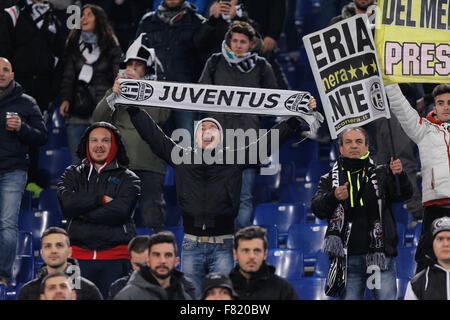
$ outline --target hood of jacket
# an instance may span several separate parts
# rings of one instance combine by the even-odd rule
[[[92,130],[99,128],[104,128],[112,132],[114,136],[115,144],[117,148],[116,154],[114,158],[118,161],[119,165],[124,166],[128,166],[129,162],[129,159],[126,152],[125,146],[122,140],[119,130],[113,125],[107,122],[96,122],[86,129],[83,136],[80,141],[79,146],[78,144],[77,154],[80,159],[83,159],[88,157],[87,151],[87,147],[89,136]],[[113,162],[111,158],[109,162]]]
[[[48,274],[47,265],[45,262],[44,264],[42,264],[36,274],[36,278],[41,279],[42,279]],[[67,269],[71,266],[79,266],[78,261],[74,258],[68,258],[67,261],[67,266],[64,272],[67,273]]]
[[[224,138],[224,134],[223,129],[220,123],[216,119],[209,117],[202,119],[195,123],[194,132],[194,149],[201,149],[201,146],[198,145],[197,138],[197,131],[200,129],[203,122],[213,122],[218,128],[220,139],[219,143],[213,148],[218,149],[222,149],[223,145]]]

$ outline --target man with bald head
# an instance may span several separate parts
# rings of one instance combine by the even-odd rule
[[[0,245],[0,282],[6,285],[11,275],[11,270],[15,257],[16,251],[18,218],[21,200],[27,179],[27,171],[30,164],[29,155],[29,147],[34,146],[38,147],[47,143],[47,130],[38,106],[33,98],[25,94],[21,85],[14,81],[14,72],[11,64],[7,59],[0,57]]]

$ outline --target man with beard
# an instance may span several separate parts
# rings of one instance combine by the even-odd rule
[[[251,226],[240,230],[235,234],[233,254],[237,264],[230,274],[231,279],[235,290],[238,294],[240,300],[298,300],[298,296],[295,290],[287,280],[275,274],[275,268],[266,262],[268,251],[268,245],[266,235],[266,230],[258,226]]]
[[[165,231],[152,235],[149,240],[149,253],[146,261],[146,265],[133,273],[127,285],[115,296],[114,300],[192,300],[196,297],[193,291],[193,285],[191,281],[184,277],[183,273],[176,269],[179,263],[179,258],[177,255],[177,246],[174,235],[170,232]]]
[[[90,281],[80,276],[80,269],[76,259],[70,258],[72,251],[69,238],[67,233],[64,229],[56,227],[51,227],[42,234],[42,244],[41,255],[44,263],[37,272],[37,277],[24,285],[19,291],[18,300],[40,300],[40,286],[44,278],[50,274],[63,273],[71,277],[73,284],[72,286],[76,292],[76,300],[102,300],[102,297],[97,287]]]
[[[43,280],[40,288],[41,288],[40,300],[76,300],[77,296],[76,292],[73,288],[70,279],[68,275],[64,273],[54,273],[46,276]]]
[[[93,123],[87,130],[82,138],[77,151],[79,158],[83,159],[80,164],[72,165],[66,169],[58,184],[58,198],[63,214],[68,221],[67,229],[72,245],[72,257],[78,260],[83,276],[95,283],[105,298],[111,283],[129,273],[130,267],[128,248],[128,243],[136,234],[136,228],[133,219],[134,210],[140,194],[140,180],[136,174],[127,168],[129,161],[119,130],[110,123],[102,122]]]

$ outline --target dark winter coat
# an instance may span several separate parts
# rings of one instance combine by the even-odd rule
[[[230,274],[230,278],[233,284],[234,289],[238,294],[240,300],[299,300],[298,296],[292,285],[285,279],[275,274],[275,267],[263,262],[260,269],[247,280],[239,271],[239,265],[235,266]]]
[[[114,298],[114,300],[193,300],[193,295],[192,288],[194,288],[192,282],[184,277],[182,272],[175,269],[171,276],[169,288],[162,288],[157,281],[152,275],[147,266],[144,266],[138,271],[133,272],[127,284]]]
[[[396,188],[395,177],[386,165],[379,165],[376,169],[376,176],[380,195],[382,202],[382,228],[384,236],[384,240],[385,252],[387,256],[397,256],[397,245],[399,240],[397,230],[395,219],[392,209],[392,203],[397,202],[404,201],[410,198],[412,194],[412,186],[405,172],[398,175],[400,184],[400,195],[397,195]],[[334,193],[335,188],[332,187],[332,177],[331,171],[321,177],[319,182],[318,189],[311,202],[311,209],[315,216],[321,219],[328,219],[331,217],[339,203],[339,201],[335,198]],[[374,189],[366,188],[361,198],[363,202],[367,203],[366,199],[372,195],[367,193]],[[346,180],[339,183],[342,185],[348,180]]]
[[[248,13],[248,17],[253,20],[259,25],[256,29],[263,37],[270,37],[276,40],[278,40],[283,30],[286,11],[286,1],[272,0],[243,0],[240,2],[244,5],[244,10]]]
[[[102,50],[100,55],[96,62],[93,63],[93,75],[88,87],[94,102],[92,109],[93,111],[96,105],[101,101],[107,90],[111,88],[118,73],[120,60],[122,52],[119,44],[107,51]],[[61,101],[67,100],[72,104],[74,92],[74,88],[81,70],[86,60],[80,52],[78,46],[68,46],[64,54],[64,70],[61,82],[61,87],[60,91]]]
[[[199,59],[199,53],[194,44],[194,36],[199,29],[202,23],[206,21],[204,17],[196,13],[197,8],[186,1],[188,11],[183,17],[172,25],[164,22],[157,16],[156,11],[150,12],[143,16],[139,24],[136,36],[137,37],[142,33],[146,33],[143,43],[150,48],[154,48],[157,56],[163,65],[167,81],[192,83],[197,81],[200,75],[203,64],[206,59]]]
[[[140,194],[140,180],[136,174],[126,168],[128,161],[124,147],[118,131],[115,127],[103,122],[92,125],[81,140],[78,151],[80,158],[84,158],[80,164],[71,166],[66,169],[57,186],[58,190],[58,198],[63,214],[68,220],[67,230],[72,244],[79,247],[90,250],[105,250],[120,245],[127,245],[136,234],[136,229],[133,219],[134,210]],[[90,132],[97,127],[103,127],[113,130],[118,146],[117,156],[98,174],[86,157],[86,145]],[[113,201],[103,204],[102,200],[105,195],[114,199]]]
[[[48,273],[46,264],[43,264],[39,269],[36,274],[36,278],[22,286],[19,292],[18,300],[40,300],[40,289],[41,283],[44,278]],[[90,281],[80,276],[79,282],[76,279],[74,285],[76,286],[78,282],[81,288],[75,288],[77,296],[77,300],[102,300],[102,296],[98,288]],[[75,269],[74,271],[73,267],[78,267],[78,263],[76,259],[70,258],[68,260],[68,266],[65,271],[66,274],[70,276],[74,275]]]
[[[195,155],[202,150],[196,149],[183,148],[165,135],[148,114],[136,108],[128,108],[133,123],[140,135],[150,146],[155,153],[174,168],[174,172],[178,204],[183,218],[184,232],[200,236],[213,236],[234,233],[234,218],[238,215],[240,194],[242,182],[242,171],[250,166],[249,164],[237,164],[235,157],[233,164],[226,164],[227,157],[223,156],[224,164],[195,164]],[[295,130],[300,123],[295,117],[280,123],[273,128],[279,130],[279,137],[280,145],[286,141],[294,134]],[[186,158],[190,159],[190,163],[174,163],[172,159],[172,153],[176,154],[183,150],[186,154]],[[270,149],[270,134],[268,134],[268,149]],[[271,155],[271,150],[268,150],[267,155]]]
[[[447,270],[438,264],[431,265],[414,276],[408,285],[405,295],[405,300],[450,300],[450,270]]]
[[[47,129],[38,106],[33,98],[25,94],[23,89],[19,83],[13,81],[10,85],[11,93],[0,100],[0,174],[16,170],[23,170],[27,171],[30,164],[29,153],[29,148],[42,146],[47,142],[48,136]],[[17,112],[22,122],[20,131],[9,131],[5,129],[6,125],[6,112]]]

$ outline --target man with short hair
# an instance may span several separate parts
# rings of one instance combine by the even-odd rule
[[[422,204],[425,209],[422,226],[422,231],[415,256],[417,264],[416,274],[424,269],[434,258],[432,243],[431,225],[434,220],[446,216],[450,216],[450,152],[449,145],[450,123],[450,84],[440,84],[435,87],[432,93],[435,105],[432,111],[424,118],[420,117],[418,113],[411,107],[398,85],[386,85],[386,92],[390,102],[391,111],[397,118],[405,132],[418,147],[420,156],[422,180]]]
[[[118,292],[124,288],[127,284],[130,278],[133,271],[138,271],[142,265],[145,263],[148,256],[149,240],[149,236],[145,235],[134,237],[130,242],[128,246],[128,251],[130,256],[130,260],[132,268],[132,271],[126,276],[119,279],[112,283],[109,292],[108,296],[108,300],[112,300]]]
[[[73,286],[68,275],[62,272],[56,272],[58,273],[47,274],[42,281],[40,288],[40,295],[39,300],[77,300],[77,296],[76,291]]]
[[[450,300],[450,226],[450,217],[443,217],[435,220],[432,224],[431,233],[433,237],[433,249],[436,259],[433,265],[430,265],[416,275],[408,284],[405,296],[405,300]]]
[[[213,272],[205,276],[202,283],[202,295],[201,300],[234,300],[238,298],[238,296],[234,289],[230,278],[226,274]]]
[[[119,130],[110,123],[98,122],[91,125],[85,132],[81,140],[77,151],[79,158],[83,160],[79,164],[68,166],[57,185],[58,190],[57,195],[63,214],[68,220],[67,230],[72,244],[72,256],[78,260],[83,275],[97,285],[103,296],[107,296],[109,288],[112,282],[128,274],[130,267],[128,249],[128,243],[136,234],[136,228],[133,219],[134,210],[140,194],[140,180],[137,175],[127,168],[129,161]]]
[[[36,278],[22,286],[19,292],[18,300],[39,300],[40,296],[40,286],[43,279],[49,274],[62,273],[67,274],[73,283],[72,288],[77,292],[76,296],[77,300],[102,300],[102,295],[96,286],[90,281],[82,277],[78,263],[76,259],[70,258],[72,251],[68,234],[64,229],[57,227],[51,227],[43,232],[42,238],[41,255],[44,263],[37,272]]]
[[[380,300],[396,299],[397,292],[395,258],[397,252],[398,236],[394,217],[391,206],[392,202],[403,201],[409,198],[412,193],[412,187],[408,178],[402,169],[402,164],[400,160],[391,158],[389,166],[385,165],[376,166],[369,156],[369,143],[368,134],[362,127],[348,127],[338,137],[341,154],[329,172],[321,177],[316,193],[312,199],[311,206],[312,212],[320,219],[328,219],[328,226],[323,245],[323,251],[328,253],[330,257],[347,257],[347,277],[346,286],[340,294],[344,300],[363,300],[366,287],[366,282],[371,273],[366,272],[370,266],[380,271],[380,287],[370,288],[374,293],[375,299]],[[400,183],[400,195],[396,192],[394,175],[397,175]]]
[[[266,262],[268,251],[268,245],[266,235],[266,230],[258,226],[250,226],[240,230],[235,234],[234,241],[233,255],[237,263],[230,275],[233,285],[241,300],[298,300],[298,296],[295,290],[287,280],[275,274],[275,268]]]
[[[139,80],[164,80],[163,71],[153,49],[142,44],[142,40],[145,34],[141,34],[127,50],[125,58],[119,67],[126,73],[122,76],[117,76],[113,88],[108,90],[93,112],[92,117],[93,121],[105,121],[111,123],[120,130],[130,161],[128,168],[138,175],[141,181],[141,195],[139,201],[140,215],[143,227],[152,228],[157,232],[165,228],[165,204],[163,193],[166,169],[166,163],[154,154],[148,145],[139,135],[131,122],[125,108],[115,108],[108,103],[109,99],[120,92],[119,79],[123,78]],[[171,113],[170,109],[154,107],[142,107],[141,109],[151,115],[154,120],[163,128]]]
[[[183,273],[176,269],[179,263],[179,258],[177,255],[177,245],[173,233],[168,231],[164,231],[151,235],[148,242],[148,255],[146,261],[146,265],[133,272],[128,283],[114,298],[114,300],[193,300],[195,296],[192,283],[184,277]]]
[[[1,123],[0,132],[0,257],[0,283],[7,286],[11,276],[11,269],[15,259],[18,233],[18,220],[21,200],[27,181],[27,171],[30,165],[30,148],[44,145],[48,141],[47,129],[38,106],[33,98],[24,93],[22,86],[14,80],[14,72],[11,64],[7,59],[0,57],[0,119]]]

